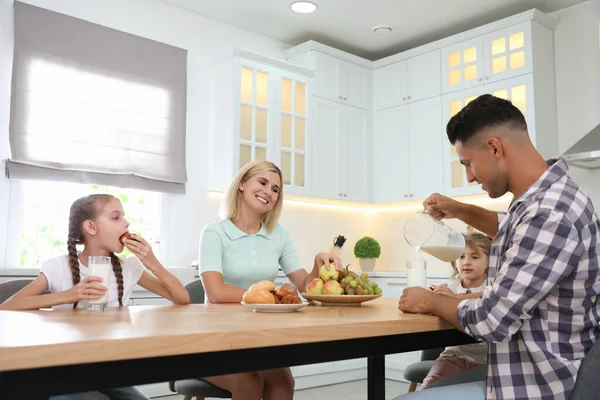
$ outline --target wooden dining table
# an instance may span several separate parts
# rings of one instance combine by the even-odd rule
[[[397,307],[397,299],[380,298],[357,307],[329,307],[311,305],[291,313],[270,313],[254,312],[238,304],[214,304],[150,306],[132,306],[101,311],[73,310],[0,311],[0,399],[45,399],[51,395],[177,380],[357,358],[368,357],[368,400],[385,399],[385,355],[474,342],[471,338],[435,316],[402,313]]]

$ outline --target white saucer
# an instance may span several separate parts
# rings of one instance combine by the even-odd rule
[[[282,312],[294,312],[308,305],[309,304],[304,302],[301,304],[248,304],[241,302],[244,307],[255,312],[281,313]]]

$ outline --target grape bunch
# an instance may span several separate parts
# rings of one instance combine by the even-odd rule
[[[370,281],[366,272],[359,275],[352,271],[350,271],[347,269],[341,273],[340,282],[341,287],[343,288],[346,295],[375,295],[383,293],[381,289],[376,282]]]

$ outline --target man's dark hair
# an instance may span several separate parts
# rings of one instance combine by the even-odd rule
[[[518,108],[513,105],[510,101],[493,96],[489,94],[484,94],[469,103],[448,122],[446,130],[448,137],[453,146],[457,140],[464,144],[474,136],[488,128],[499,127],[505,125],[509,125],[513,128],[527,131],[527,125],[524,116]]]

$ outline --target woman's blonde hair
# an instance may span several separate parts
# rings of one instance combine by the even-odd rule
[[[481,249],[484,254],[489,258],[489,249],[491,244],[491,240],[488,236],[477,232],[473,232],[468,234],[464,235],[465,239],[465,248],[477,248]],[[452,261],[451,265],[453,269],[453,273],[452,278],[455,279],[459,276],[455,261]]]
[[[239,186],[259,174],[267,172],[271,172],[276,173],[279,177],[281,182],[277,200],[272,209],[262,215],[262,222],[265,226],[267,231],[270,233],[278,221],[282,210],[283,200],[283,179],[281,171],[274,163],[267,161],[253,161],[244,165],[237,173],[234,177],[226,193],[224,201],[224,217],[233,221],[238,218],[239,210],[239,204],[241,197],[241,193]]]

